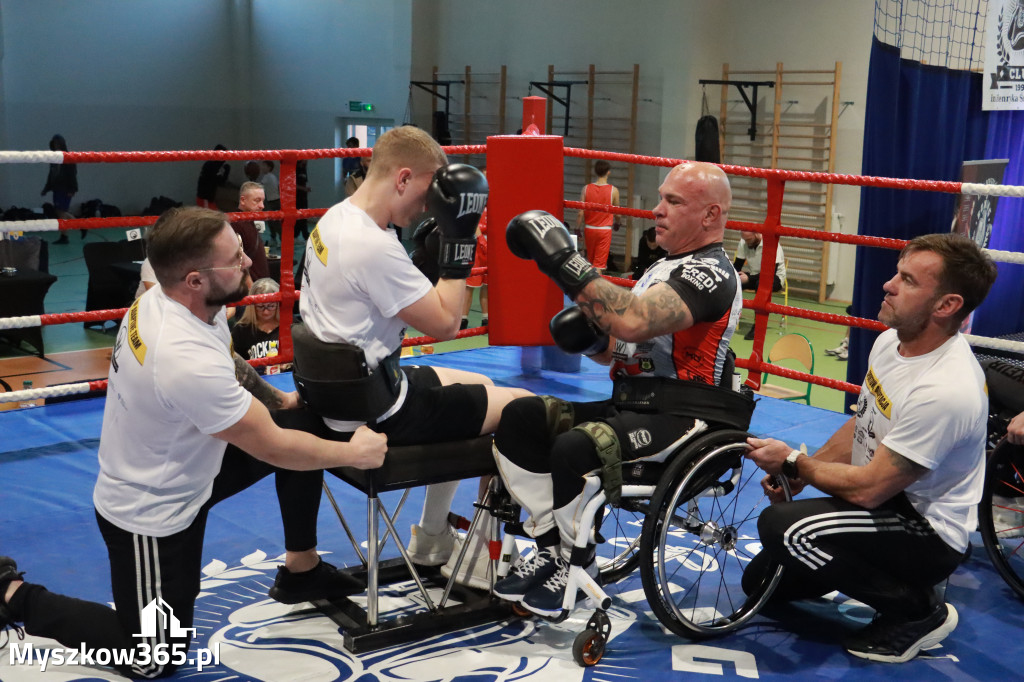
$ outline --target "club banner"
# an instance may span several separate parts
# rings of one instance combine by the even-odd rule
[[[982,106],[982,110],[1009,110],[1024,109],[1024,0],[989,0],[985,36],[985,59],[984,64],[985,78]]]

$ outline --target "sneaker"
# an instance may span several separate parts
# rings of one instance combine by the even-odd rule
[[[490,568],[492,564],[490,553],[490,541],[487,536],[486,524],[480,523],[476,532],[470,537],[468,549],[456,578],[457,583],[479,590],[491,590]],[[450,578],[462,549],[465,539],[460,536],[455,541],[452,553],[448,561],[441,569],[441,574],[446,578]],[[517,549],[514,544],[510,562],[515,563],[519,555]]]
[[[469,324],[468,318],[463,317],[460,323],[460,331],[465,330],[468,328]]]
[[[570,564],[560,556],[556,556],[555,560],[556,570],[549,579],[539,586],[529,591],[522,600],[523,607],[532,612],[542,616],[553,618],[558,616],[562,613],[565,593],[568,581]],[[597,569],[596,562],[591,562],[586,568],[587,573],[593,577],[597,577]]]
[[[273,585],[269,591],[269,596],[278,602],[290,605],[322,599],[330,601],[360,593],[366,590],[365,584],[353,577],[340,571],[334,566],[321,559],[316,567],[308,571],[294,573],[284,566],[280,566]]]
[[[841,361],[848,361],[848,347],[843,347],[840,352],[836,354],[836,358]]]
[[[755,331],[755,327],[752,325],[743,338],[746,340],[752,340],[754,339]]]
[[[957,610],[950,604],[943,603],[936,606],[930,615],[921,620],[909,621],[877,614],[871,624],[856,633],[844,642],[844,646],[848,652],[861,658],[883,662],[902,663],[911,660],[923,649],[931,648],[938,644],[955,629],[958,622]]]
[[[447,526],[440,534],[432,535],[425,532],[422,527],[412,523],[410,531],[411,535],[407,550],[411,560],[414,564],[422,566],[440,566],[445,564],[452,554],[455,544],[456,533],[454,528]]]
[[[554,551],[548,548],[539,548],[526,560],[521,559],[512,565],[507,576],[495,584],[492,593],[501,599],[515,602],[519,602],[533,589],[542,585],[558,571],[557,561],[561,561]]]
[[[839,356],[843,354],[844,358],[848,351],[848,338],[844,338],[836,348],[831,349],[827,349],[824,351],[826,355],[833,356]]]
[[[8,627],[14,630],[20,639],[24,639],[24,630],[16,624],[17,622],[5,599],[9,584],[13,581],[22,579],[23,573],[17,571],[17,564],[12,558],[0,555],[0,632],[5,632]]]

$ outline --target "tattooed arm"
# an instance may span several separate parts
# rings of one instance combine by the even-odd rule
[[[642,342],[658,336],[686,329],[692,326],[694,321],[690,310],[674,289],[663,283],[656,284],[639,296],[635,296],[630,290],[613,284],[602,278],[589,283],[574,301],[599,329],[610,336],[629,342]]]
[[[265,381],[252,366],[236,353],[233,353],[236,378],[241,386],[269,409],[292,409],[299,406],[299,400],[296,392],[286,393],[274,387]]]

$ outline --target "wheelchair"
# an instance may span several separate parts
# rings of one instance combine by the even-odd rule
[[[604,655],[611,630],[607,612],[613,602],[604,588],[624,578],[639,566],[643,591],[654,614],[669,631],[690,639],[706,639],[735,631],[753,618],[770,597],[782,575],[782,566],[775,567],[749,595],[743,592],[740,583],[745,565],[760,549],[756,532],[757,516],[769,503],[760,485],[764,473],[743,455],[751,449],[746,440],[751,434],[736,429],[705,428],[653,458],[661,462],[624,463],[621,500],[601,519],[608,500],[597,476],[588,477],[587,487],[599,490],[586,505],[581,516],[581,527],[591,521],[595,532],[593,538],[581,533],[576,541],[560,621],[575,607],[577,588],[597,608],[573,643],[573,658],[580,666],[595,666]],[[583,568],[587,543],[597,541],[598,576],[594,580]],[[785,499],[791,499],[787,481],[779,477]]]
[[[987,461],[984,488],[978,510],[979,530],[987,553],[997,571],[1019,598],[1024,599],[1024,447],[1011,444],[1005,438],[1010,419],[1024,411],[1024,363],[998,359],[982,362],[989,391],[990,411],[988,421]]]

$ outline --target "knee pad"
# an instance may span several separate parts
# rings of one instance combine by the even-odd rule
[[[555,436],[570,429],[573,423],[573,407],[571,403],[549,396],[532,396],[513,400],[504,407],[499,424],[494,435],[494,447],[496,451],[519,466],[531,471],[549,471],[548,461],[551,444]]]
[[[604,422],[587,422],[572,429],[581,432],[593,442],[598,457],[601,463],[601,474],[603,487],[609,504],[617,504],[620,500],[623,481],[621,465],[621,446],[617,435],[612,427]]]

